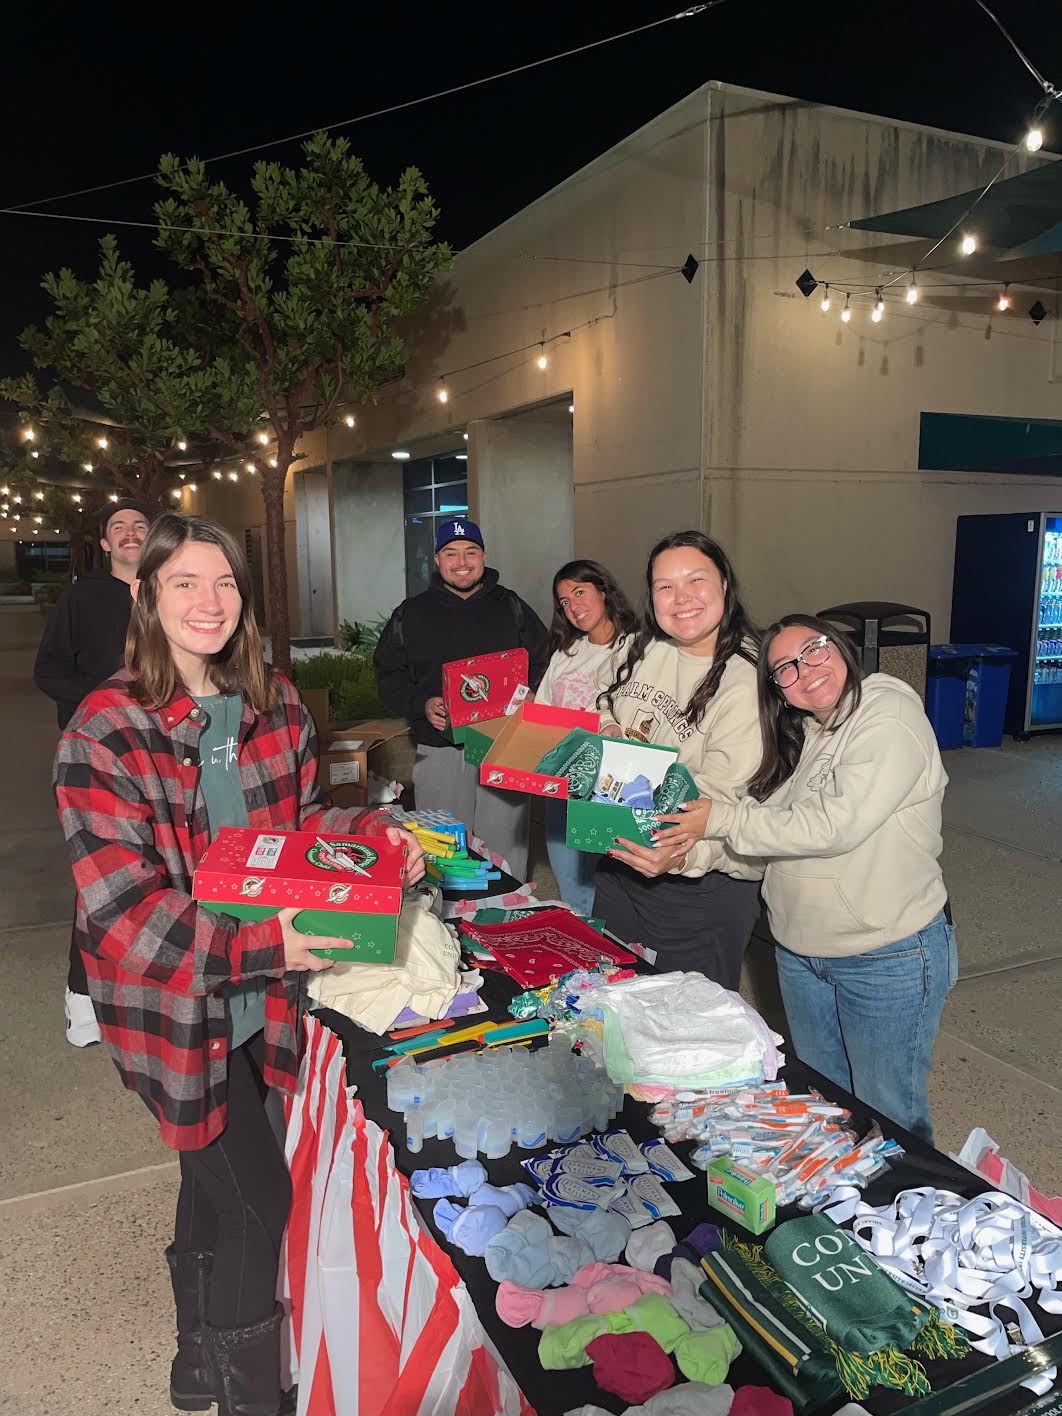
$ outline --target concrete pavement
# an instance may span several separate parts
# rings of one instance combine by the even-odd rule
[[[69,869],[50,794],[50,764],[56,738],[55,713],[32,685],[32,663],[42,623],[36,608],[0,606],[0,732],[8,746],[0,850],[0,963],[4,982],[0,1058],[4,1082],[0,1133],[0,1414],[23,1416],[171,1416],[164,1385],[172,1340],[172,1316],[163,1253],[172,1219],[177,1169],[140,1100],[123,1090],[109,1057],[98,1047],[77,1051],[64,1042],[62,1007],[72,894]],[[959,927],[962,976],[947,1005],[931,1087],[939,1145],[955,1150],[974,1125],[983,1125],[1041,1190],[1061,1192],[1062,963],[1062,738],[1043,738],[994,750],[951,753],[944,759],[952,781],[946,800],[946,873]],[[746,969],[746,991],[769,1016],[777,1010],[769,948],[757,941]],[[540,835],[532,851],[533,872],[544,892],[553,888]]]

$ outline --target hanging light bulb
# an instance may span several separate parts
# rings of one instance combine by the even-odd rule
[[[171,497],[176,500],[180,499],[181,495],[181,488],[173,488],[171,491]]]
[[[75,493],[72,495],[72,499],[75,503],[80,504],[82,500],[80,493]]]
[[[239,475],[238,471],[234,470],[229,472],[228,476],[230,481],[237,482]]]
[[[0,489],[0,495],[6,496],[10,494],[10,489],[9,485],[5,484]]]
[[[14,503],[19,505],[22,503],[22,499],[21,495],[16,494],[13,498]]]
[[[120,498],[117,493],[112,493],[108,495],[108,500],[113,503],[118,502]]]
[[[446,404],[449,400],[449,392],[444,383],[440,380],[440,385],[436,393],[436,397],[440,404]]]
[[[189,490],[193,492],[197,492],[197,483],[192,482],[187,484]]]
[[[256,470],[256,466],[254,462],[247,462],[245,465],[247,472],[253,474]]]
[[[354,415],[348,414],[344,417],[343,421],[346,426],[351,429],[355,426],[356,422]]]
[[[845,304],[841,313],[841,318],[842,322],[847,324],[851,321],[852,315],[850,307],[850,295],[846,294]]]
[[[1030,153],[1038,152],[1043,147],[1044,135],[1042,129],[1038,126],[1034,125],[1027,132],[1025,138],[1025,146]]]
[[[829,291],[829,283],[824,283],[824,292],[821,304],[821,309],[823,313],[828,313],[831,306]]]
[[[87,473],[92,473],[94,469],[94,464],[90,462],[86,462],[82,464],[83,470]]]
[[[268,459],[268,465],[272,468],[277,468],[279,464],[278,463],[278,459],[274,457]]]
[[[109,447],[109,441],[107,437],[101,435],[95,439],[95,444],[99,449],[104,450]]]
[[[22,436],[25,441],[32,442],[36,440],[36,432],[31,426],[27,426],[22,429]]]
[[[544,344],[539,346],[541,351],[535,361],[538,368],[543,371],[547,369],[549,363],[548,358],[544,350]]]
[[[996,310],[1001,313],[1010,308],[1011,302],[1009,295],[1009,284],[1004,284],[996,303]]]
[[[876,297],[874,306],[871,317],[873,322],[878,323],[883,319],[885,308],[884,302],[880,288],[876,292]]]
[[[187,441],[182,439],[178,440],[176,445],[178,449],[183,452],[187,450]]]
[[[183,472],[178,474],[181,481],[185,480],[187,474]]]
[[[962,237],[960,244],[960,250],[963,255],[972,255],[977,249],[977,239],[975,235],[971,233],[965,233]]]
[[[42,515],[38,515],[33,518],[37,524],[42,524],[44,519]]]
[[[54,528],[54,534],[57,535],[57,536],[61,534],[60,529],[61,528]]]
[[[917,303],[919,299],[919,292],[915,280],[914,274],[912,273],[911,281],[905,293],[905,299],[908,304],[912,305]]]
[[[42,502],[45,498],[45,493],[42,491],[38,491],[34,493],[35,500],[36,499]]]
[[[212,478],[215,480],[222,480],[222,473],[220,469],[214,468],[212,472]]]
[[[259,444],[263,446],[268,445],[270,438],[268,432],[262,431],[257,434],[256,439]]]
[[[38,450],[33,449],[30,454],[31,458],[35,459],[39,459],[40,454]]]

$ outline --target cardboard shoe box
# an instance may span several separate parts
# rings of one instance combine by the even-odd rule
[[[381,770],[384,745],[409,730],[404,719],[382,719],[362,722],[347,729],[328,733],[322,738],[317,779],[319,785],[327,792],[335,806],[345,808],[368,806],[368,774],[376,769],[381,776],[387,773]]]
[[[523,702],[515,713],[503,722],[500,730],[486,749],[480,767],[480,782],[490,787],[560,799],[568,799],[568,783],[565,778],[546,775],[535,770],[540,759],[575,728],[581,728],[595,734],[601,720],[596,712],[588,712]]]
[[[641,842],[635,810],[626,804],[569,799],[567,810],[566,844],[588,853],[607,853],[616,838]],[[654,793],[661,784],[668,769],[679,758],[676,748],[634,742],[626,738],[601,737],[602,751],[600,779],[614,778],[617,782],[628,782],[640,774],[647,778]]]
[[[259,831],[253,828],[221,828],[209,846],[193,875],[193,897],[206,908],[242,919],[263,919],[283,908],[301,907],[293,926],[303,934],[339,937],[349,940],[349,947],[314,949],[319,955],[337,960],[394,963],[403,889],[401,876],[408,848],[392,844],[384,837],[361,837],[330,832]]]
[[[496,723],[495,734],[506,718],[526,696],[528,691],[529,661],[527,650],[517,648],[448,662],[442,666],[442,694],[448,717],[447,734],[456,745],[466,745],[471,727],[477,728],[481,739],[484,734],[493,735],[486,725]],[[473,738],[473,753],[481,751],[482,741]]]

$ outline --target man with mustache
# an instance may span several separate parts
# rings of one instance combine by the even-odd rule
[[[122,666],[132,603],[130,587],[136,576],[141,547],[152,517],[146,505],[134,499],[123,499],[107,506],[100,516],[100,545],[110,557],[110,570],[90,571],[64,589],[48,621],[35,662],[34,678],[38,687],[56,702],[59,729],[63,730],[83,698]],[[65,1003],[67,1040],[79,1048],[100,1041],[100,1033],[88,992],[85,971],[79,948],[72,941]]]

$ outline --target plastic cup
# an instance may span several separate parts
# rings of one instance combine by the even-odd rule
[[[412,1153],[417,1153],[421,1151],[423,1144],[423,1118],[419,1107],[411,1109],[406,1117],[406,1147]]]
[[[454,1148],[459,1156],[465,1159],[475,1159],[478,1152],[477,1130],[478,1126],[478,1117],[466,1107],[461,1109],[455,1119],[453,1135]]]
[[[501,1158],[508,1154],[511,1146],[512,1132],[511,1124],[506,1120],[491,1119],[486,1122],[484,1129],[484,1140],[483,1149],[486,1158],[491,1159]]]

